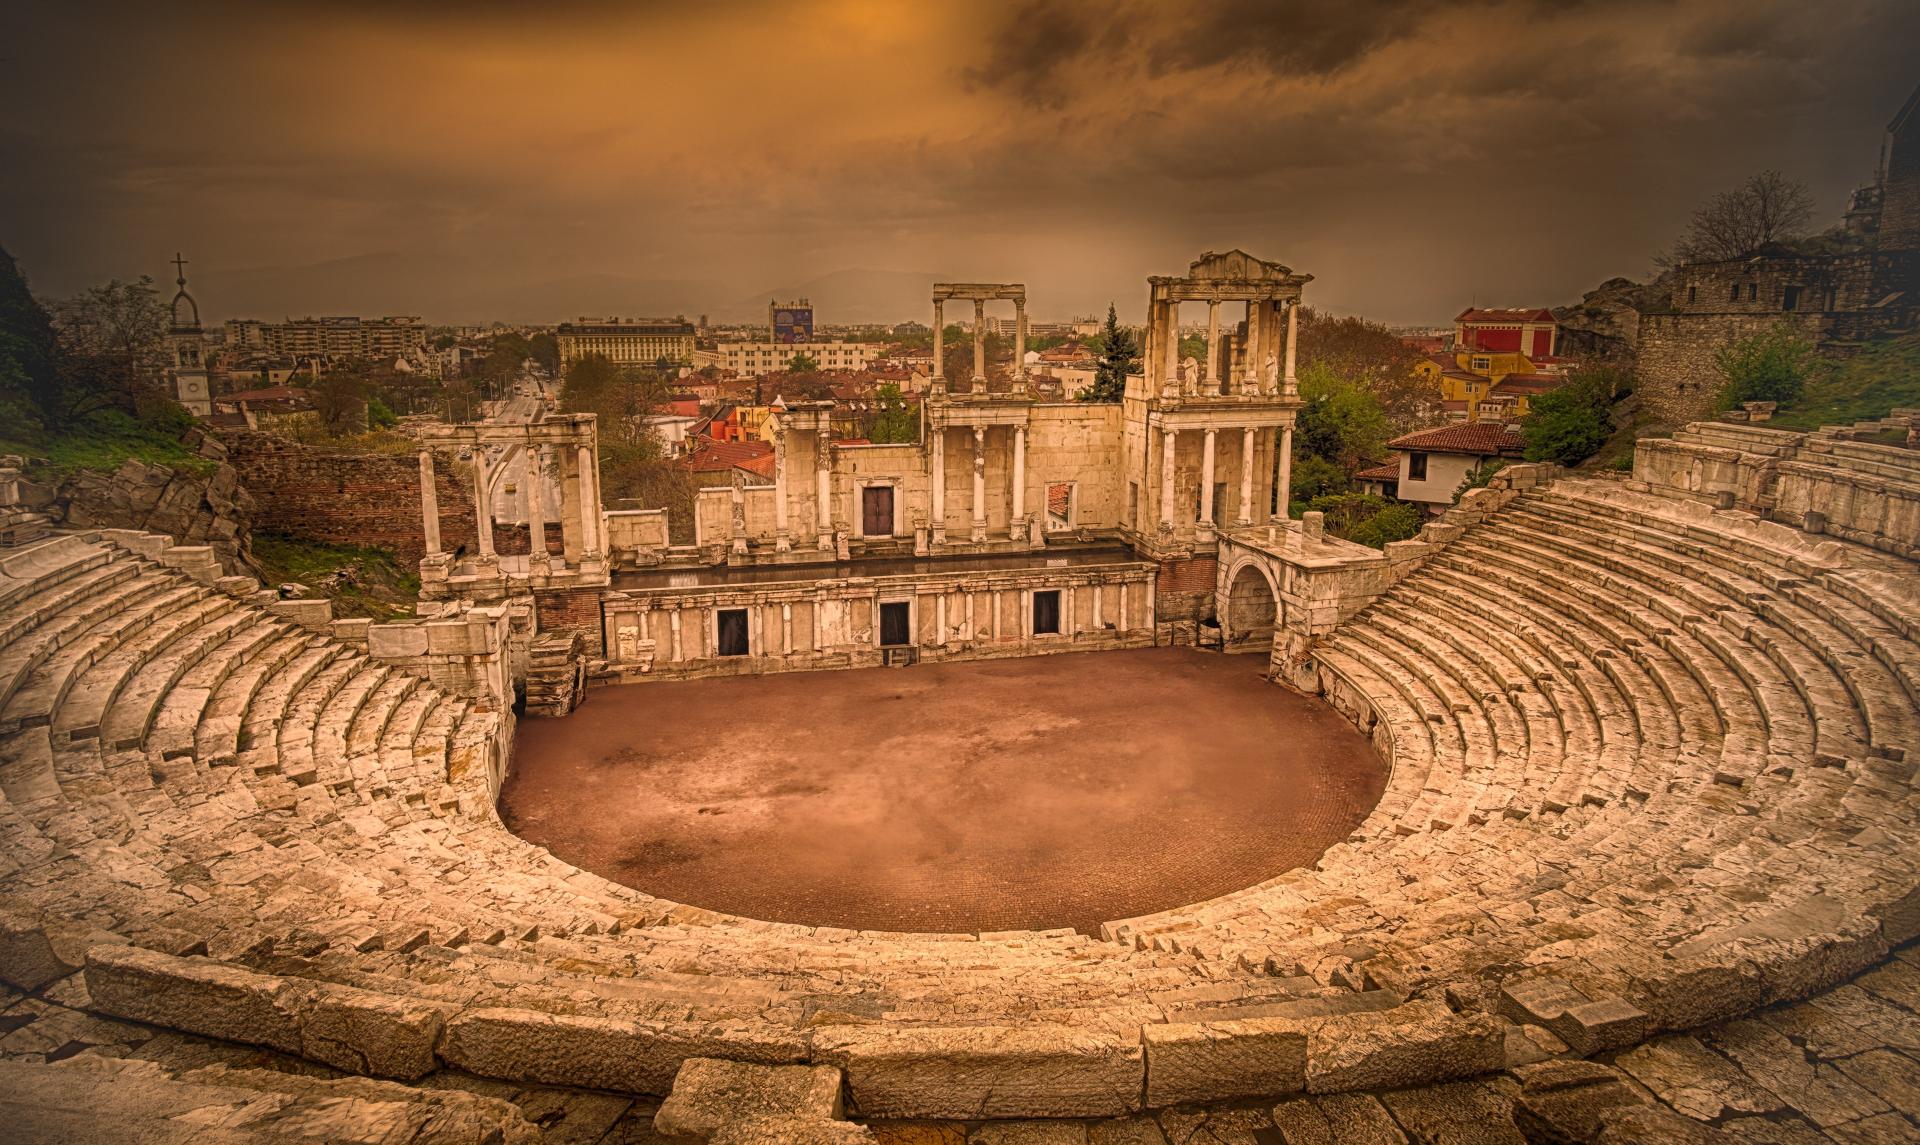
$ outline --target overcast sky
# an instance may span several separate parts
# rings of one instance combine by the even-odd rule
[[[1885,124],[1919,80],[1920,4],[1912,0],[1290,3],[1283,0],[915,3],[419,3],[48,4],[29,1],[0,13],[0,240],[46,296],[118,275],[167,277],[177,247],[209,316],[415,312],[435,321],[554,320],[581,312],[737,312],[774,289],[812,288],[822,321],[925,317],[930,279],[1025,280],[1038,319],[1118,305],[1124,317],[1143,312],[1147,274],[1180,272],[1201,250],[1237,247],[1315,275],[1308,301],[1397,323],[1442,322],[1465,305],[1565,304],[1610,275],[1640,276],[1700,198],[1769,166],[1807,182],[1828,218],[1873,170]]]

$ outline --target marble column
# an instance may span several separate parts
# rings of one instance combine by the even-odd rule
[[[973,428],[974,444],[972,500],[971,540],[977,543],[985,540],[987,516],[985,498],[985,427],[976,424]]]
[[[424,538],[424,553],[429,556],[441,553],[440,520],[437,499],[436,479],[431,451],[424,450],[419,453],[420,491]]]
[[[1179,323],[1179,303],[1169,300],[1166,304],[1164,321],[1165,337],[1165,366],[1169,386],[1181,393],[1185,393],[1185,386],[1181,371]]]
[[[475,484],[476,526],[478,555],[483,558],[494,556],[493,525],[489,484],[489,467],[484,448],[476,445],[473,451],[473,465]]]
[[[1219,379],[1218,372],[1220,356],[1219,329],[1219,301],[1215,299],[1208,302],[1208,315],[1207,360],[1205,376],[1209,392],[1217,392]]]
[[[945,472],[944,442],[946,433],[944,428],[935,426],[930,430],[931,442],[931,516],[932,544],[944,544],[946,539]]]
[[[592,451],[585,445],[578,447],[577,461],[581,491],[580,502],[582,521],[582,545],[584,552],[598,554],[601,547],[601,504],[597,470]]]
[[[526,450],[525,469],[527,512],[529,524],[529,570],[536,574],[550,572],[551,567],[546,545],[544,483],[544,447],[535,447]]]
[[[1103,600],[1104,590],[1102,582],[1094,581],[1090,587],[1092,595],[1091,602],[1091,627],[1096,633],[1103,628]]]
[[[983,396],[986,391],[985,326],[984,299],[975,298],[974,303],[973,346],[973,358],[972,391],[975,396]]]
[[[1010,532],[1016,540],[1025,538],[1020,536],[1021,526],[1026,516],[1025,508],[1026,430],[1024,426],[1015,426],[1014,430],[1011,481],[1011,509]]]
[[[783,552],[789,551],[791,547],[788,529],[788,514],[786,480],[786,451],[785,447],[786,433],[784,425],[776,423],[774,434],[774,483],[775,493],[774,512],[776,539],[776,551]]]
[[[1118,584],[1118,594],[1116,624],[1116,634],[1124,635],[1128,629],[1128,603],[1131,587],[1128,582],[1123,581]]]
[[[1282,520],[1290,520],[1291,464],[1293,440],[1293,427],[1289,425],[1281,428],[1279,442],[1279,455],[1277,464],[1278,494],[1278,502],[1275,515]]]
[[[783,602],[781,606],[781,627],[782,631],[781,652],[783,656],[791,655],[793,650],[793,629],[792,606],[791,602]]]
[[[832,523],[830,442],[828,429],[822,424],[815,434],[816,448],[817,522],[816,531],[817,547],[823,551],[833,548],[833,527]]]
[[[1247,426],[1243,431],[1241,458],[1242,466],[1239,510],[1237,516],[1238,524],[1244,526],[1252,523],[1253,469],[1255,430]]]
[[[1215,523],[1214,484],[1215,465],[1216,429],[1209,427],[1204,432],[1203,459],[1202,458],[1201,522],[1210,529]]]
[[[1297,397],[1298,387],[1296,372],[1297,342],[1297,313],[1299,302],[1295,300],[1287,304],[1287,325],[1282,386],[1283,395],[1290,398]],[[1291,433],[1289,428],[1286,440],[1290,441]]]
[[[1015,302],[1016,318],[1016,326],[1014,356],[1014,388],[1016,392],[1024,393],[1027,385],[1027,370],[1024,358],[1026,352],[1027,330],[1027,320],[1024,298],[1017,298]]]
[[[934,642],[937,646],[944,647],[948,642],[949,626],[948,621],[947,594],[942,592],[935,595],[935,637]]]
[[[1170,530],[1173,524],[1174,512],[1176,432],[1163,426],[1162,431],[1162,455],[1160,524],[1163,529]]]
[[[670,643],[670,659],[677,662],[683,659],[682,652],[682,607],[677,604],[669,611]]]
[[[1249,299],[1246,303],[1246,342],[1244,350],[1244,368],[1241,391],[1250,394],[1261,392],[1261,355],[1264,351],[1260,335],[1260,303]]]
[[[935,390],[944,392],[945,382],[943,359],[944,343],[944,300],[935,299],[934,304],[932,385]]]

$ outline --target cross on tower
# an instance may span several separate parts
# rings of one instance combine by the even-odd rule
[[[176,266],[177,274],[177,284],[184,287],[185,283],[184,271],[184,267],[188,262],[181,256],[180,252],[176,252],[176,256],[172,263]]]

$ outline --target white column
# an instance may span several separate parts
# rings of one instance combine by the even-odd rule
[[[783,656],[791,655],[793,648],[793,637],[792,604],[784,601],[781,606],[782,619],[781,624],[782,629],[781,652]]]
[[[1255,432],[1252,427],[1243,428],[1242,455],[1242,467],[1239,510],[1237,518],[1239,525],[1250,525],[1252,520],[1253,470],[1254,440]]]
[[[764,629],[764,604],[756,602],[748,605],[749,625],[749,656],[765,655]]]
[[[1024,297],[1015,299],[1016,317],[1016,333],[1014,353],[1014,390],[1021,392],[1025,392],[1027,377],[1024,356],[1026,351],[1027,329],[1027,322]]]
[[[1025,505],[1026,428],[1016,425],[1014,431],[1011,483],[1011,510],[1010,531],[1018,540],[1020,525],[1026,516]]]
[[[1065,586],[1062,598],[1061,635],[1071,638],[1076,632],[1076,589],[1071,583]]]
[[[1216,429],[1209,427],[1204,432],[1201,502],[1201,521],[1208,526],[1212,526],[1215,522],[1214,488]]]
[[[1261,371],[1260,304],[1250,299],[1246,303],[1246,341],[1244,349],[1244,364],[1242,393],[1259,393],[1261,388]]]
[[[1184,382],[1180,370],[1181,362],[1179,352],[1179,305],[1176,301],[1168,300],[1164,314],[1165,340],[1165,360],[1168,383],[1178,390],[1184,391]]]
[[[945,542],[945,472],[944,441],[946,434],[944,427],[936,427],[930,429],[931,439],[931,467],[932,471],[931,506],[931,516],[932,542],[937,544]]]
[[[973,427],[974,445],[972,500],[972,518],[971,539],[975,542],[985,541],[987,514],[985,500],[985,427],[977,425]]]
[[[975,618],[974,592],[970,591],[963,591],[962,596],[964,603],[965,643],[971,645],[976,641],[978,630]]]
[[[491,499],[489,495],[489,468],[484,448],[476,445],[473,452],[473,464],[475,480],[476,524],[478,554],[482,557],[490,557],[494,555],[492,524]]]
[[[945,592],[935,593],[935,630],[933,643],[937,646],[944,648],[947,643],[948,628],[947,613],[947,600]]]
[[[943,300],[937,299],[933,302],[934,308],[933,354],[932,377],[934,388],[941,390],[944,386],[944,368],[943,364],[944,334]]]
[[[1163,426],[1162,431],[1163,454],[1162,463],[1160,524],[1164,527],[1171,529],[1174,516],[1175,459],[1176,443],[1176,432]]]
[[[818,548],[825,550],[833,547],[833,533],[831,511],[831,495],[830,442],[824,414],[821,414],[822,422],[815,435],[816,443],[817,526],[816,531]]]
[[[597,471],[592,451],[585,445],[578,447],[577,460],[581,490],[582,542],[583,552],[598,553],[600,549],[601,505]]]
[[[526,472],[525,483],[530,546],[529,551],[530,572],[548,572],[550,565],[546,546],[545,519],[543,446],[526,449],[524,468]]]
[[[1119,591],[1118,596],[1116,623],[1116,632],[1123,635],[1128,629],[1128,603],[1131,587],[1128,582],[1122,581],[1118,586]]]
[[[786,433],[783,425],[776,425],[774,436],[774,474],[775,502],[774,506],[776,545],[778,551],[785,551],[789,549],[787,498],[785,475],[786,457],[785,443]]]
[[[1218,392],[1218,368],[1220,356],[1219,331],[1219,301],[1215,299],[1208,302],[1208,316],[1209,326],[1207,342],[1207,366],[1205,376],[1210,392]]]
[[[976,395],[984,395],[986,389],[985,380],[985,342],[984,319],[984,299],[976,298],[974,302],[973,351],[973,361],[972,392]]]
[[[1278,502],[1277,515],[1283,520],[1290,519],[1291,458],[1293,441],[1293,427],[1289,425],[1280,429],[1278,469]]]
[[[1282,381],[1283,394],[1288,397],[1297,396],[1296,358],[1297,352],[1297,320],[1298,300],[1290,302],[1287,307],[1287,327],[1284,360],[1284,373]],[[1287,439],[1289,442],[1292,431],[1288,430]]]
[[[992,613],[990,622],[991,638],[997,644],[1001,638],[1002,618],[1002,591],[996,589],[989,594]]]
[[[676,604],[669,612],[670,638],[670,659],[677,662],[683,659],[682,652],[682,605]]]
[[[433,459],[430,451],[424,450],[419,454],[420,488],[424,538],[423,547],[426,555],[437,555],[441,550],[440,522]]]
[[[1098,631],[1103,627],[1102,600],[1104,591],[1102,582],[1095,581],[1090,587],[1092,592],[1091,611],[1091,626],[1094,631]]]

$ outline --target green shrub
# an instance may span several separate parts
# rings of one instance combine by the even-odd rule
[[[1292,465],[1290,497],[1296,501],[1310,501],[1322,496],[1345,493],[1349,488],[1349,477],[1339,466],[1323,457],[1308,453],[1300,456]]]
[[[1347,493],[1318,496],[1305,504],[1306,510],[1324,513],[1326,531],[1337,537],[1378,548],[1392,541],[1408,539],[1417,533],[1420,527],[1420,513],[1413,505],[1391,501],[1373,494]]]
[[[1750,401],[1771,401],[1783,404],[1793,403],[1801,397],[1817,363],[1815,347],[1787,326],[1779,325],[1724,346],[1715,353],[1715,365],[1725,380],[1718,398],[1719,409],[1731,409]]]
[[[1613,404],[1627,389],[1620,375],[1607,369],[1576,373],[1561,387],[1532,399],[1528,415],[1521,422],[1521,432],[1526,441],[1525,458],[1530,461],[1547,461],[1572,466],[1597,453],[1614,431]]]

